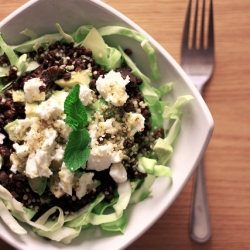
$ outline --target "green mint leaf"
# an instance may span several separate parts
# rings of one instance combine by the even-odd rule
[[[88,123],[88,118],[86,110],[79,97],[80,84],[76,84],[72,89],[66,99],[64,105],[64,112],[67,116],[65,123],[75,130],[78,130],[84,128]]]
[[[65,149],[64,156],[64,162],[66,166],[69,171],[74,172],[85,164],[90,154],[90,143],[91,139],[87,130],[85,129],[84,129],[80,131],[72,131],[69,135],[68,142]]]

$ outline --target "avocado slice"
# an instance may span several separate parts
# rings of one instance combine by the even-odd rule
[[[33,191],[37,193],[41,196],[44,192],[46,188],[47,184],[47,178],[45,177],[38,177],[34,178],[28,178],[28,181],[30,186]]]
[[[18,120],[14,120],[14,121],[7,124],[4,128],[4,130],[8,133],[10,140],[15,141],[18,139],[18,135],[16,135],[14,131],[15,131],[16,126],[18,126]]]
[[[71,74],[71,78],[69,80],[59,79],[55,81],[56,84],[63,88],[67,87],[71,88],[75,85],[78,84],[82,85],[89,86],[89,82],[91,81],[91,77],[89,75],[89,71],[87,70],[81,70],[83,71],[72,72]]]
[[[158,164],[164,165],[168,161],[171,156],[173,152],[173,150],[172,146],[163,139],[162,138],[158,138],[153,149],[158,159],[157,165]]]
[[[12,97],[14,102],[24,102],[25,100],[25,98],[24,91],[20,90],[16,90],[15,92],[13,89],[12,93]]]
[[[32,103],[26,103],[25,105],[25,109],[26,117],[29,118],[34,117],[36,115],[35,111],[38,106],[38,103],[34,102]]]

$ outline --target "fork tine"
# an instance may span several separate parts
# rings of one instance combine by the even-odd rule
[[[208,49],[214,49],[214,31],[213,16],[213,5],[212,0],[210,0],[210,5],[209,20],[208,36]]]
[[[202,15],[201,25],[200,40],[200,48],[204,48],[204,22],[205,16],[204,18],[205,14],[205,0],[203,0]]]
[[[189,3],[187,11],[186,16],[183,32],[182,43],[182,49],[186,49],[188,48],[189,34],[190,20],[191,12],[191,8],[192,0],[190,0]]]
[[[195,13],[193,31],[192,43],[192,47],[193,49],[196,48],[196,36],[197,30],[196,32],[197,28],[197,24],[198,8],[198,0],[196,0],[196,4]]]

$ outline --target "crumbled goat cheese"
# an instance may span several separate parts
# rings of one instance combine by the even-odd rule
[[[129,82],[129,77],[128,75],[124,80],[119,72],[114,72],[112,69],[109,73],[104,76],[104,78],[100,77],[97,79],[96,83],[96,87],[101,96],[108,102],[114,105],[115,106],[123,106],[126,102],[129,96],[126,92],[126,88],[125,87]]]
[[[70,195],[72,195],[72,188],[74,176],[74,173],[72,173],[66,168],[65,163],[63,163],[59,172],[59,176],[60,180],[59,184],[58,184],[61,189],[66,193]]]
[[[89,184],[90,186],[93,182],[92,177],[93,179],[94,173],[84,173],[80,178],[78,181],[78,182],[75,189],[76,191],[76,197],[77,195],[78,199],[80,199],[86,194],[88,190],[87,191]]]
[[[122,159],[122,153],[119,149],[119,151],[114,151],[114,145],[110,142],[106,143],[108,144],[102,145],[98,145],[94,146],[91,150],[90,155],[88,159],[87,168],[91,170],[101,171],[107,169],[112,163],[116,163],[121,161]]]
[[[115,163],[111,165],[110,172],[109,172],[111,177],[113,178],[115,182],[120,183],[125,182],[127,179],[127,174],[126,170],[124,166],[120,161],[119,163]]]
[[[128,127],[128,134],[131,138],[137,132],[142,132],[144,129],[144,125],[145,119],[141,114],[133,113],[128,113],[127,115],[127,119],[126,123]]]
[[[26,101],[30,103],[34,101],[41,101],[45,100],[45,93],[43,90],[41,93],[40,89],[41,85],[42,87],[46,87],[46,86],[43,81],[40,80],[40,78],[33,78],[25,82],[24,87],[24,93]]]
[[[49,154],[45,151],[41,150],[38,150],[35,152],[30,153],[27,160],[25,172],[27,177],[33,178],[40,177],[44,176],[48,178],[53,174],[51,170],[49,168],[51,162],[51,158]]]
[[[36,117],[28,118],[22,120],[18,120],[9,128],[10,132],[10,137],[15,142],[13,146],[15,150],[11,155],[11,160],[12,164],[11,171],[16,172],[17,170],[24,171],[27,176],[31,178],[41,177],[43,176],[48,177],[53,174],[50,169],[52,160],[54,160],[61,164],[64,150],[63,150],[61,145],[57,141],[57,137],[67,139],[71,129],[63,120],[59,120],[63,111],[62,105],[56,103],[56,99],[50,98],[51,101],[46,101],[42,103],[37,107],[36,111],[41,110]]]
[[[88,106],[87,105],[92,103],[93,99],[94,91],[87,87],[88,86],[80,85],[79,97],[84,106]]]
[[[18,143],[14,143],[13,146],[13,147],[15,150],[15,152],[18,158],[22,160],[25,160],[26,156],[27,157],[29,153],[29,147],[26,145],[19,145]]]
[[[56,120],[53,124],[53,125],[57,130],[61,137],[65,139],[66,141],[68,138],[69,134],[72,130],[70,126],[69,126],[62,120]]]
[[[11,127],[8,130],[9,138],[13,141],[24,140],[22,139],[26,136],[27,130],[31,125],[32,124],[33,124],[36,119],[37,118],[27,118],[23,120],[17,120],[13,122]]]
[[[0,144],[3,144],[3,140],[5,139],[5,135],[1,133],[0,134]]]
[[[63,160],[64,150],[62,146],[60,145],[58,145],[56,149],[52,152],[52,158],[50,159],[57,161],[57,162],[61,162]]]
[[[35,112],[41,119],[46,120],[52,119],[56,119],[61,116],[62,113],[63,115],[63,107],[53,98],[49,98],[48,100],[43,102],[36,108]]]
[[[119,132],[122,128],[120,123],[117,122],[114,118],[110,118],[103,122],[98,122],[100,123],[96,124],[95,121],[91,122],[88,128],[91,139],[91,145],[93,148],[96,144],[96,142],[100,136],[102,136],[108,133],[108,134],[112,135],[119,134]]]
[[[17,173],[15,172],[18,171],[22,172],[24,170],[25,166],[24,162],[22,162],[20,158],[18,158],[15,152],[10,155],[10,160],[12,164],[10,169],[13,173]]]
[[[105,132],[103,133],[108,133],[112,135],[116,134],[118,131],[119,125],[114,118],[109,118],[111,119],[108,119],[104,122],[100,122],[98,125],[99,130],[101,130]]]

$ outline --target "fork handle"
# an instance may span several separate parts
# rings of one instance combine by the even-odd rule
[[[196,170],[194,177],[193,196],[191,208],[190,222],[189,227],[189,233],[192,240],[198,243],[204,243],[206,242],[210,239],[211,235],[211,229],[209,212],[206,191],[204,173],[204,171],[203,158],[199,163]]]

